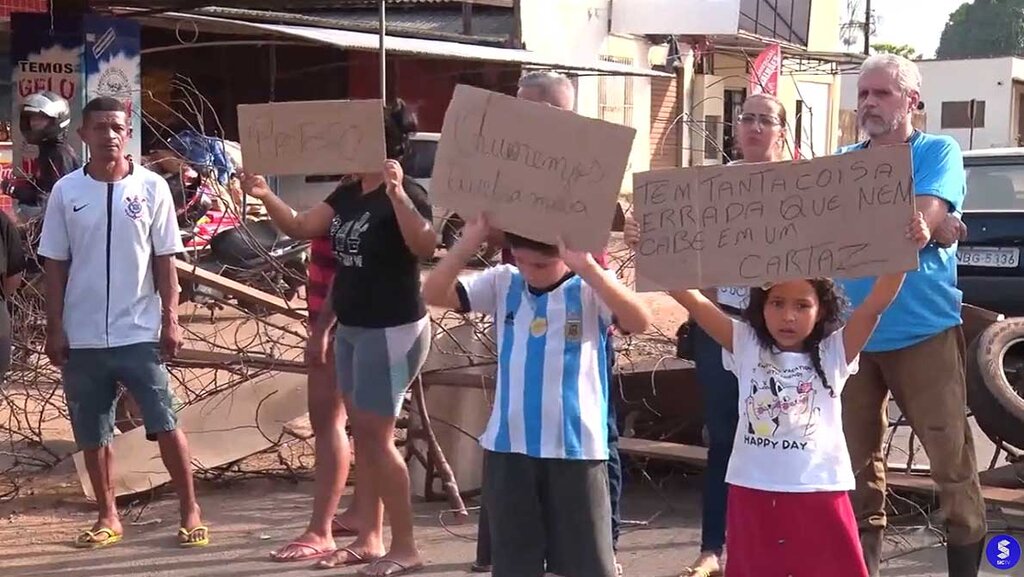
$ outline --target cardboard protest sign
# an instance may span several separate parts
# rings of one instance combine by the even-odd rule
[[[554,244],[560,236],[568,248],[597,252],[604,249],[609,237],[616,204],[635,135],[634,129],[577,115],[573,112],[459,84],[446,114],[431,181],[431,196],[434,203],[453,210],[468,219],[486,211],[492,226],[539,241]]]
[[[914,212],[912,169],[908,145],[871,147],[866,150],[796,162],[761,163],[653,171],[634,175],[634,216],[642,232],[636,260],[637,290],[667,290],[731,285],[756,286],[768,282],[817,277],[858,277],[917,269],[919,252],[913,242],[905,238],[906,226]]]
[[[238,105],[238,121],[244,168],[251,173],[274,175],[301,175],[342,174],[381,171],[386,156],[383,123],[383,108],[380,100],[357,101],[315,101]]]

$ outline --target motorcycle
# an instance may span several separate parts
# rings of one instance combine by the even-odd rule
[[[207,249],[193,261],[197,267],[289,301],[296,297],[300,288],[306,284],[310,242],[293,239],[280,232],[269,219],[238,224],[238,225],[219,232],[210,239]],[[211,306],[211,315],[216,305],[228,297],[222,291],[196,282],[189,282],[182,285],[181,300]],[[261,307],[239,303],[243,307],[259,314],[265,313]]]
[[[268,220],[244,221],[235,213],[220,206],[218,187],[214,183],[215,175],[209,167],[195,167],[184,163],[177,170],[163,174],[172,191],[183,243],[187,250],[181,258],[202,269],[290,301],[306,282],[309,242],[293,239],[282,233]],[[222,291],[194,282],[181,282],[180,302],[192,302],[209,307],[212,314],[228,297]],[[265,312],[255,307],[257,315]],[[241,307],[254,308],[241,302]]]

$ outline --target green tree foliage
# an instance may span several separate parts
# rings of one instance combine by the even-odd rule
[[[974,0],[974,3],[964,3],[951,14],[941,37],[937,52],[938,58],[962,58],[1007,56],[1024,54],[1024,0]]]
[[[871,48],[877,53],[887,53],[899,55],[911,60],[916,60],[922,57],[920,53],[912,46],[907,44],[899,45],[887,43],[876,43],[871,45]]]

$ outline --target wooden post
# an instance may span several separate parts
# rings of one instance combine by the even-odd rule
[[[472,3],[464,2],[462,5],[463,35],[472,36],[473,32],[472,19],[472,13],[473,7]]]
[[[468,515],[453,472],[433,431],[426,405],[425,393],[422,376],[417,376],[412,385],[412,399],[415,404],[415,409],[419,414],[419,427],[415,430],[410,426],[408,430],[408,440],[407,450],[414,450],[413,439],[418,438],[427,443],[428,453],[425,466],[426,483],[429,490],[435,475],[440,478],[443,489],[448,502],[459,521],[464,520]]]

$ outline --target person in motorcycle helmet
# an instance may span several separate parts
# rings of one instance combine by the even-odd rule
[[[71,120],[71,113],[69,103],[56,93],[45,91],[30,95],[24,99],[21,109],[19,127],[22,135],[27,143],[38,147],[39,152],[33,172],[27,179],[20,179],[15,185],[12,195],[22,205],[40,207],[56,182],[66,174],[80,168],[82,164],[74,149],[66,142]]]

